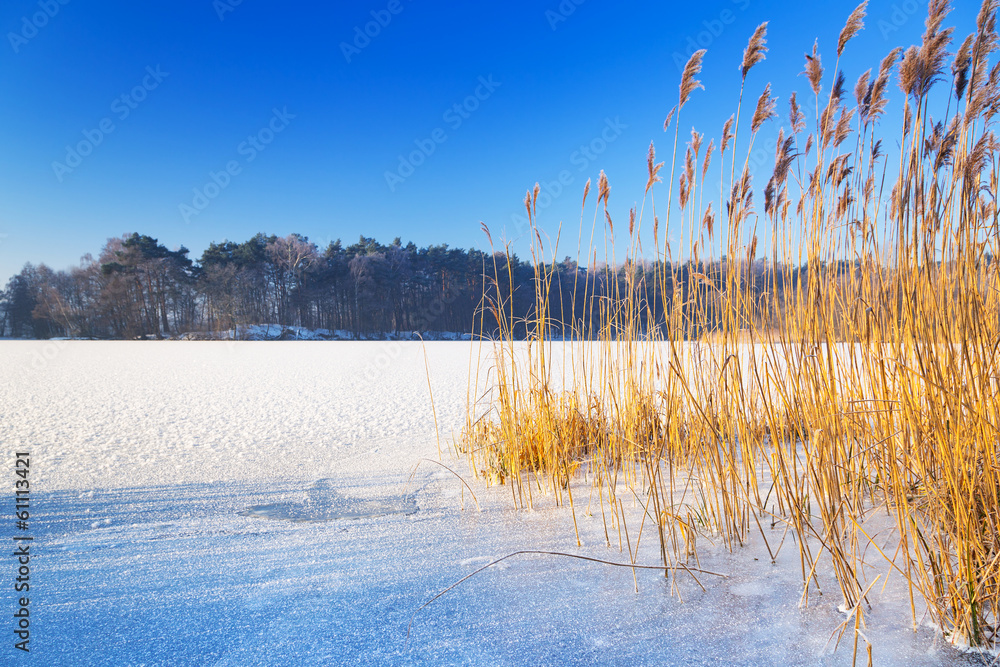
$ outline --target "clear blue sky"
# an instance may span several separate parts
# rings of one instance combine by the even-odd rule
[[[686,3],[590,0],[435,3],[425,0],[283,3],[253,0],[185,0],[176,2],[5,0],[0,19],[0,259],[0,285],[27,261],[66,269],[87,252],[97,254],[107,238],[134,231],[152,235],[171,248],[186,244],[195,260],[210,241],[243,240],[257,232],[305,234],[322,246],[337,237],[351,243],[362,233],[388,243],[395,236],[418,243],[484,247],[479,221],[487,222],[496,238],[519,236],[512,220],[527,188],[568,171],[572,182],[541,214],[541,225],[552,235],[561,220],[574,232],[559,254],[574,254],[582,185],[604,168],[612,182],[612,215],[625,223],[629,207],[642,198],[646,178],[645,153],[654,140],[661,159],[669,159],[670,140],[661,125],[677,98],[678,66],[698,39],[708,49],[700,89],[679,118],[683,136],[693,126],[717,139],[725,119],[735,110],[742,50],[757,24],[769,19],[769,58],[749,74],[747,96],[753,99],[771,81],[784,120],[790,90],[806,91],[802,57],[817,37],[830,80],[838,33],[856,2],[835,0],[821,3],[713,0]],[[893,48],[918,42],[927,5],[910,0],[872,1],[866,31],[849,45],[843,64],[849,85]],[[961,1],[949,19],[959,41],[971,30],[979,3]],[[429,153],[411,173],[399,161],[418,150],[418,141]],[[770,149],[779,126],[772,122],[759,139]],[[513,248],[524,256],[528,241],[522,235]],[[603,150],[589,157],[579,150],[587,144]],[[85,156],[66,155],[81,144]]]

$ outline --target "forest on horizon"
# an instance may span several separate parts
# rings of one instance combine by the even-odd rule
[[[259,233],[244,242],[212,242],[196,262],[184,246],[172,251],[150,236],[135,233],[109,239],[96,258],[86,254],[78,267],[57,271],[43,264],[28,264],[0,290],[0,336],[29,338],[74,337],[121,339],[168,337],[191,332],[219,332],[262,323],[346,331],[362,336],[415,330],[495,334],[497,307],[515,324],[516,337],[532,336],[524,322],[533,320],[538,288],[548,291],[549,322],[558,327],[574,324],[578,331],[596,332],[608,316],[607,308],[630,280],[638,286],[645,327],[663,323],[662,302],[656,291],[712,289],[705,276],[722,285],[727,265],[725,259],[708,262],[687,261],[657,272],[658,263],[637,260],[613,268],[605,264],[584,267],[568,257],[559,262],[536,265],[513,256],[435,245],[419,248],[398,238],[387,246],[365,236],[347,247],[339,239],[322,249],[299,233],[281,237]],[[808,275],[806,268],[776,267],[761,258],[748,266],[742,279],[760,296]],[[670,281],[655,278],[670,274]]]

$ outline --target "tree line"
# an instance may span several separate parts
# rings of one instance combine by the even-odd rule
[[[135,233],[108,240],[98,256],[85,255],[79,266],[64,271],[27,263],[0,293],[0,336],[43,338],[74,337],[125,339],[172,336],[180,333],[235,330],[247,325],[270,324],[347,331],[360,336],[409,331],[444,331],[496,334],[498,315],[518,338],[532,335],[540,306],[547,309],[547,323],[557,328],[572,324],[579,331],[595,331],[608,316],[607,307],[621,307],[614,295],[628,293],[637,303],[641,327],[659,326],[664,320],[662,291],[684,293],[700,285],[688,277],[711,275],[722,281],[725,261],[674,266],[665,282],[663,266],[653,262],[633,262],[617,267],[580,267],[571,258],[539,266],[509,254],[450,248],[447,244],[422,247],[396,239],[387,246],[365,236],[347,247],[338,240],[321,249],[299,233],[283,237],[260,233],[243,242],[212,242],[196,262],[184,246],[172,251],[150,236]],[[764,263],[748,274],[753,292],[763,293],[788,276],[771,274]],[[537,300],[539,289],[544,289],[548,298]]]

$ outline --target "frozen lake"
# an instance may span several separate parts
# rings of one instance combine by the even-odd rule
[[[725,579],[702,577],[706,591],[681,576],[678,598],[660,572],[639,571],[636,594],[631,570],[553,556],[518,556],[488,569],[415,614],[421,605],[472,570],[517,550],[552,550],[627,563],[628,555],[606,546],[600,512],[586,517],[586,486],[576,492],[583,547],[576,546],[571,515],[544,502],[536,511],[513,511],[507,487],[486,488],[446,446],[464,421],[471,343],[427,343],[426,350],[446,463],[465,476],[480,500],[481,512],[451,473],[423,460],[438,455],[422,347],[409,342],[2,342],[0,346],[0,447],[9,470],[0,489],[8,515],[0,520],[8,545],[14,535],[14,452],[31,452],[31,653],[15,650],[9,611],[0,663],[48,665],[531,664],[850,665],[851,633],[835,653],[829,639],[844,619],[831,573],[819,577],[827,594],[801,609],[797,551],[789,545],[772,566],[761,543],[731,554],[700,540],[701,567],[730,575]],[[886,589],[873,588],[873,608],[865,614],[876,665],[977,665],[989,662],[957,651],[923,625],[914,632],[900,578],[891,576]],[[5,610],[13,609],[14,558],[0,562]],[[656,565],[658,549],[647,540],[637,562]]]

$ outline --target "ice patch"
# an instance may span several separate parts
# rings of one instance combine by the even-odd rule
[[[418,510],[415,497],[411,495],[392,496],[374,499],[354,498],[342,495],[335,490],[333,480],[321,479],[313,483],[306,491],[304,501],[266,504],[251,507],[240,513],[242,516],[299,522],[322,522],[340,519],[358,519],[373,518],[397,514],[412,515]]]

